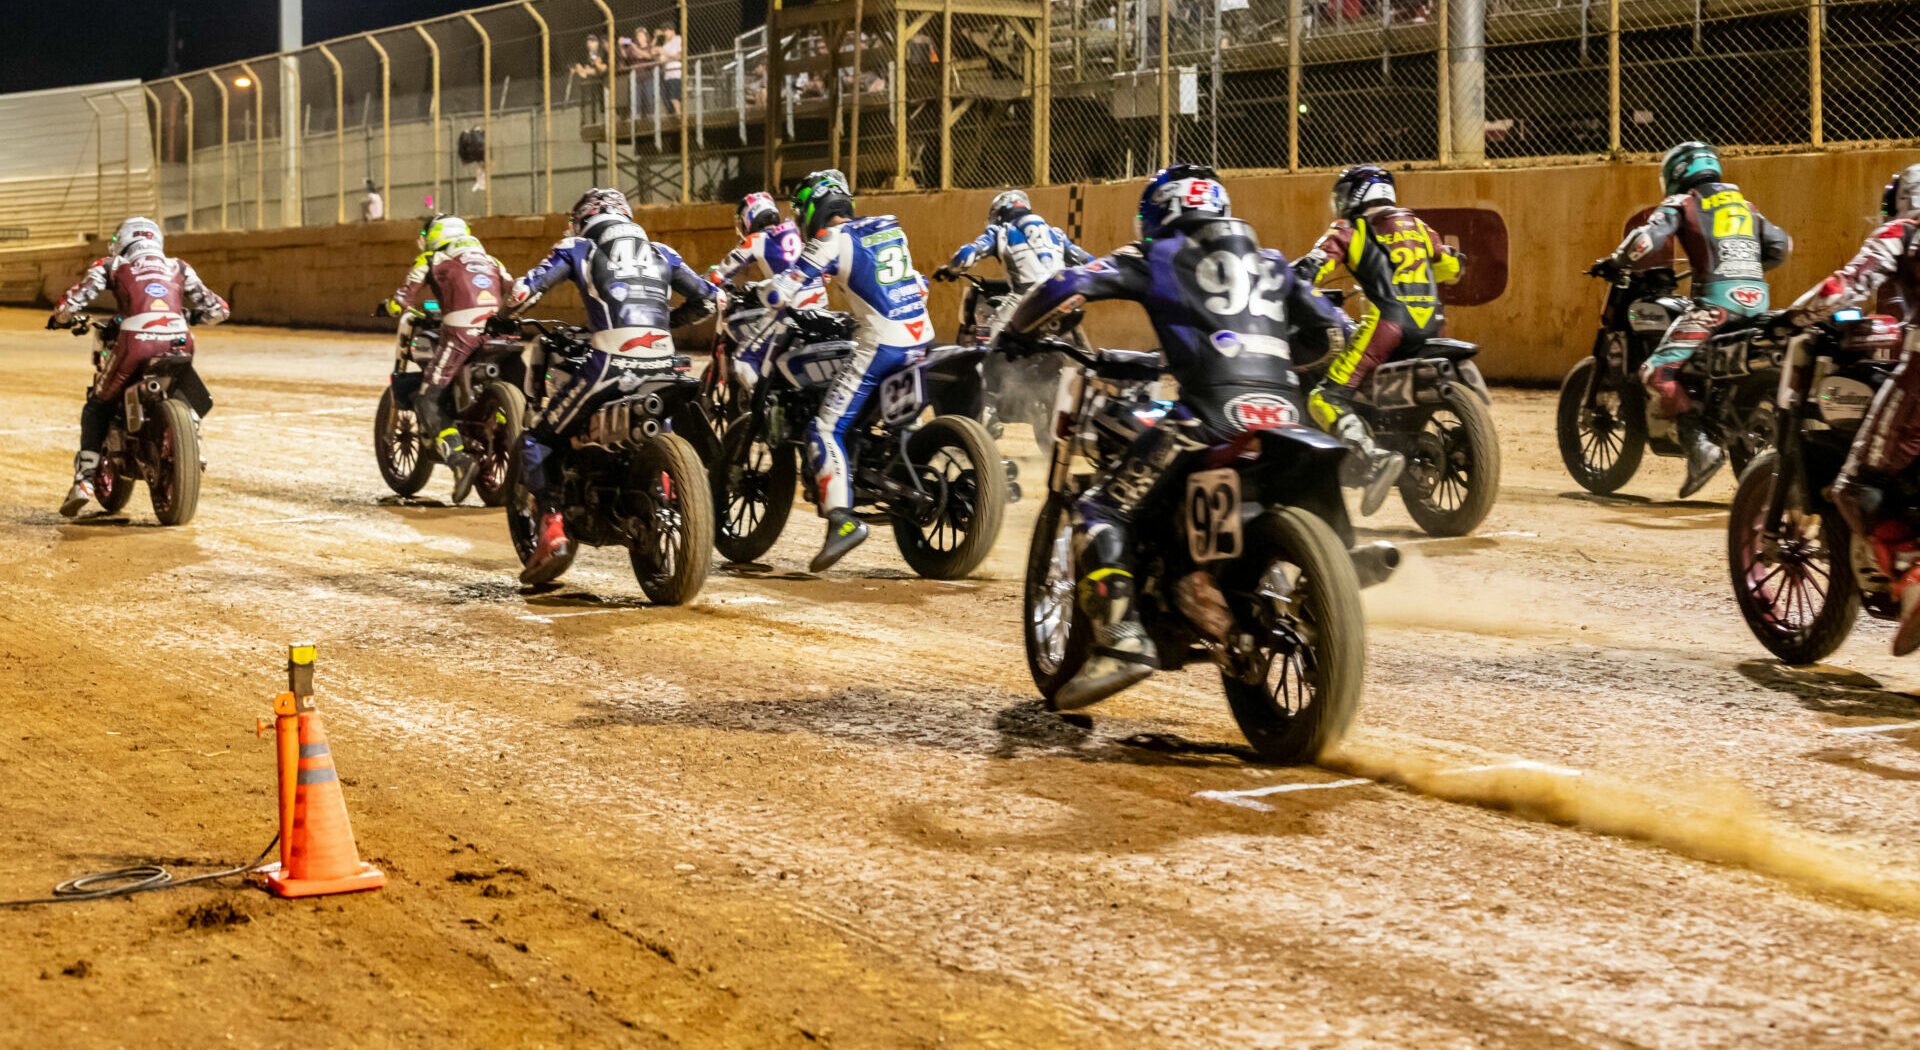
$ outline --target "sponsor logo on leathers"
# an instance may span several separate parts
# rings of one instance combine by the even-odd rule
[[[1225,413],[1232,422],[1244,430],[1259,430],[1298,424],[1298,412],[1291,402],[1279,396],[1264,394],[1249,394],[1236,397],[1228,401],[1225,406]]]

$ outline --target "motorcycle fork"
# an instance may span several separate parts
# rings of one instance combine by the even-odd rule
[[[1774,486],[1763,527],[1763,537],[1769,542],[1777,542],[1785,529],[1787,509],[1803,510],[1809,505],[1804,470],[1801,465],[1802,441],[1802,420],[1812,379],[1811,335],[1803,333],[1790,340],[1776,395],[1775,431],[1774,442],[1780,466],[1781,483]]]

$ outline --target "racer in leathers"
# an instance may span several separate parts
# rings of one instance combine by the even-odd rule
[[[795,307],[809,286],[829,276],[839,276],[854,312],[855,348],[829,387],[808,436],[808,460],[820,490],[819,510],[827,517],[826,540],[809,565],[812,573],[826,570],[867,538],[870,529],[852,512],[849,443],[855,421],[882,379],[932,342],[933,327],[926,310],[926,281],[914,268],[906,236],[893,216],[854,217],[854,200],[844,178],[834,171],[810,173],[793,196],[794,214],[809,242],[793,267],[768,284],[764,300],[778,314]]]
[[[427,301],[437,301],[441,315],[440,339],[412,403],[422,434],[431,435],[440,459],[455,474],[451,502],[459,505],[471,491],[482,464],[465,450],[463,441],[446,408],[451,385],[485,337],[485,323],[498,309],[513,280],[502,262],[488,253],[465,221],[455,216],[431,215],[422,226],[418,239],[419,254],[401,287],[383,304],[388,314],[400,317],[400,339],[407,340]]]
[[[1000,330],[1018,297],[1067,266],[1078,266],[1090,261],[1093,256],[1072,242],[1065,232],[1033,212],[1027,193],[1018,189],[1001,192],[991,201],[986,228],[976,239],[960,247],[951,258],[931,275],[935,280],[952,281],[984,257],[1000,259],[1012,294],[1003,313],[989,319],[989,338]],[[964,297],[961,316],[962,326],[974,323],[978,292],[970,285]]]
[[[752,281],[766,280],[789,270],[801,253],[804,241],[794,221],[780,219],[779,209],[772,196],[762,191],[746,195],[736,213],[736,228],[743,240],[709,273],[709,279],[723,288],[735,288],[744,276]],[[743,295],[731,297],[725,323],[735,346],[734,362],[736,375],[749,388],[756,382],[778,330],[770,310],[762,305],[752,283]],[[824,281],[817,281],[797,294],[793,309],[825,309],[828,302]]]
[[[67,291],[47,323],[48,329],[65,327],[104,291],[111,290],[116,300],[117,328],[109,333],[114,341],[82,408],[80,449],[75,458],[73,483],[60,508],[61,515],[74,518],[94,496],[100,455],[112,423],[115,405],[133,376],[148,359],[171,353],[192,354],[195,345],[189,323],[218,324],[229,316],[228,304],[206,286],[188,263],[165,255],[162,229],[150,219],[135,216],[122,222],[109,245],[110,254],[93,262],[76,284]]]
[[[649,239],[619,190],[597,188],[588,191],[572,208],[569,235],[556,244],[549,256],[514,283],[507,317],[517,314],[563,280],[572,279],[580,294],[592,333],[590,357],[547,402],[523,435],[520,451],[523,480],[540,514],[535,547],[519,578],[528,585],[548,582],[564,569],[571,549],[561,514],[558,455],[562,454],[571,431],[603,404],[622,395],[639,377],[673,367],[674,347],[670,329],[704,318],[725,301],[724,293],[694,272],[672,248]],[[669,311],[670,297],[678,292],[683,303]]]
[[[1249,223],[1232,218],[1228,195],[1210,167],[1177,164],[1150,178],[1140,200],[1137,241],[1089,264],[1060,272],[1023,297],[995,345],[1015,351],[1090,300],[1119,299],[1141,303],[1153,324],[1167,367],[1179,385],[1179,401],[1163,420],[1143,433],[1113,468],[1096,478],[1077,503],[1074,543],[1081,575],[1076,597],[1093,628],[1094,653],[1053,700],[1061,710],[1089,706],[1145,678],[1157,667],[1157,653],[1140,620],[1130,556],[1132,519],[1191,454],[1239,433],[1300,421],[1307,407],[1292,361],[1296,343],[1315,356],[1345,349],[1346,320],[1306,283],[1297,279],[1278,252],[1263,252]]]
[[[1703,487],[1725,461],[1725,451],[1706,433],[1701,407],[1693,404],[1679,377],[1684,364],[1716,328],[1730,320],[1762,314],[1769,308],[1769,290],[1764,273],[1784,261],[1791,249],[1791,238],[1761,215],[1733,184],[1722,182],[1722,168],[1714,148],[1692,140],[1673,147],[1662,160],[1661,175],[1666,196],[1643,225],[1630,232],[1607,261],[1622,268],[1650,256],[1677,235],[1691,268],[1692,307],[1672,322],[1658,348],[1643,365],[1641,375],[1658,418],[1674,421],[1687,458],[1687,476],[1678,494],[1684,499]]]
[[[1803,327],[1831,318],[1838,309],[1865,306],[1889,279],[1905,304],[1903,349],[1897,367],[1877,392],[1857,432],[1845,464],[1831,488],[1832,499],[1855,532],[1869,540],[1881,569],[1894,581],[1893,590],[1900,603],[1900,618],[1892,646],[1895,655],[1905,655],[1920,647],[1920,551],[1906,517],[1913,508],[1914,487],[1911,468],[1920,454],[1920,337],[1915,334],[1920,317],[1920,163],[1898,172],[1883,192],[1881,211],[1886,221],[1873,231],[1852,260],[1800,297],[1783,316],[1788,325]]]
[[[1354,480],[1363,486],[1361,512],[1370,515],[1378,510],[1406,465],[1402,454],[1376,447],[1363,420],[1351,410],[1355,395],[1377,367],[1400,348],[1414,349],[1442,332],[1445,321],[1437,284],[1456,281],[1461,271],[1459,255],[1411,210],[1398,206],[1392,173],[1371,164],[1348,168],[1336,178],[1331,199],[1336,221],[1294,265],[1294,274],[1316,285],[1330,278],[1341,264],[1365,292],[1368,307],[1351,341],[1328,364],[1325,378],[1308,394],[1311,417],[1320,428],[1344,441],[1361,455],[1349,462],[1365,471]]]

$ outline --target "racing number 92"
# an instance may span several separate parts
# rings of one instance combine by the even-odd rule
[[[1196,564],[1239,557],[1242,550],[1241,499],[1240,478],[1237,471],[1228,468],[1195,473],[1188,477],[1185,505],[1187,531],[1190,553]]]

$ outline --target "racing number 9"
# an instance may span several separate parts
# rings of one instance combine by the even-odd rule
[[[1190,553],[1196,564],[1239,557],[1242,547],[1240,476],[1237,471],[1228,468],[1195,473],[1189,476],[1185,503],[1187,531]]]

